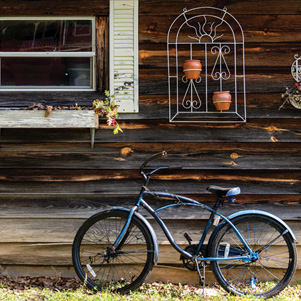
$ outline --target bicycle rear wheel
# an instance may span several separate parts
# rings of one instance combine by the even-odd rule
[[[236,217],[231,220],[248,243],[252,250],[259,253],[257,260],[243,262],[242,260],[222,261],[211,262],[212,269],[217,280],[226,291],[238,295],[251,294],[268,298],[277,294],[287,286],[295,273],[297,260],[297,254],[295,244],[290,234],[282,224],[271,218],[263,215],[255,214]],[[212,240],[211,257],[233,257],[247,255],[247,251],[229,224],[224,224]]]
[[[72,254],[73,264],[76,272],[80,279],[92,290],[101,290],[106,289],[123,293],[136,289],[142,284],[152,269],[154,260],[154,247],[152,238],[146,225],[138,218],[134,216],[127,232],[122,240],[120,245],[114,251],[111,247],[117,238],[124,226],[128,216],[128,213],[118,210],[110,210],[96,214],[88,219],[81,227],[78,231],[73,242]]]

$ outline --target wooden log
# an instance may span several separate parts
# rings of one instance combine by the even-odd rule
[[[2,265],[17,265],[46,266],[72,266],[72,259],[70,255],[71,254],[72,244],[49,244],[33,245],[8,243],[10,244],[0,244],[0,258]],[[158,265],[161,266],[163,265],[172,267],[172,266],[184,269],[183,263],[180,259],[180,255],[171,245],[159,245],[159,252]],[[298,253],[301,252],[301,247],[297,246]],[[179,246],[184,249],[187,245],[187,244]],[[299,263],[296,267],[300,270],[301,266]]]
[[[112,128],[101,125],[99,130],[96,130],[95,141],[100,142],[114,143],[122,141],[162,143],[165,142],[173,143],[194,142],[218,142],[222,143],[249,142],[264,143],[273,142],[300,143],[300,136],[299,132],[300,128],[298,119],[286,119],[285,124],[280,120],[251,119],[247,124],[215,124],[197,123],[185,124],[181,123],[173,124],[169,123],[167,119],[162,120],[150,121],[143,122],[131,121],[130,120],[120,121],[120,126],[125,130],[121,135],[112,135]],[[25,130],[4,129],[2,133],[2,143],[13,142],[24,143],[28,143],[71,142],[84,142],[89,140],[89,135],[85,131],[61,130],[51,129],[51,135],[49,130],[40,131],[31,129]],[[228,134],[231,130],[231,135]],[[24,134],[26,130],[26,137]]]
[[[90,179],[96,179],[105,177],[110,178],[125,178],[138,176],[138,172],[123,173],[123,177],[118,170],[116,173],[108,173],[107,170],[115,169],[119,170],[134,169],[138,169],[143,162],[148,157],[155,153],[150,150],[141,155],[139,148],[130,148],[132,152],[130,156],[122,155],[119,150],[114,151],[110,153],[103,152],[103,148],[96,144],[94,152],[89,152],[89,149],[74,151],[69,148],[64,149],[40,150],[27,148],[23,151],[4,147],[0,153],[0,170],[9,168],[24,169],[32,168],[41,169],[96,169],[90,173]],[[167,146],[164,143],[157,146],[157,152],[164,150],[169,151],[169,157],[164,160],[156,162],[157,165],[163,164],[175,168],[183,167],[187,169],[198,170],[218,169],[239,170],[283,169],[300,170],[300,151],[291,149],[290,157],[284,160],[285,153],[278,153],[277,148],[273,150],[273,145],[265,144],[266,150],[238,150],[234,148],[226,150],[217,143],[213,144],[216,150],[190,150],[188,149],[175,153]],[[44,175],[33,176],[37,172],[32,172],[32,179],[39,181],[38,176],[45,177],[49,172],[45,171]],[[100,167],[104,170],[103,177],[97,169]],[[185,173],[181,171],[180,176],[184,177]],[[73,175],[80,179],[81,175]],[[98,156],[101,151],[102,157]],[[271,151],[267,151],[269,147]],[[5,171],[0,173],[5,174]]]
[[[299,41],[297,33],[300,31],[300,15],[295,12],[288,16],[285,14],[270,14],[269,11],[262,11],[259,13],[250,15],[245,14],[245,10],[240,12],[235,13],[234,16],[238,21],[240,23],[244,33],[247,48],[253,43],[260,43],[264,42],[275,43],[288,42],[293,43]],[[139,20],[139,37],[142,49],[144,48],[144,44],[150,47],[155,43],[161,49],[160,43],[166,47],[167,38],[167,34],[170,27],[177,15],[178,14],[182,13],[181,9],[169,9],[168,15],[158,14],[143,14]],[[185,33],[185,28],[185,27],[180,30]],[[234,12],[228,9],[229,14]],[[227,36],[227,31],[222,33]],[[186,28],[186,31],[188,35],[188,28]],[[157,48],[152,47],[153,51]]]
[[[132,179],[128,180],[124,179],[115,179],[93,180],[88,180],[76,182],[38,182],[34,181],[14,182],[4,182],[0,183],[0,188],[2,196],[10,196],[23,194],[29,196],[35,196],[39,195],[48,196],[59,194],[62,196],[91,195],[97,195],[101,196],[105,194],[112,196],[125,195],[137,195],[142,184],[142,180]],[[259,177],[254,177],[253,181],[249,180],[253,178],[240,178],[232,177],[229,181],[226,177],[217,179],[204,179],[178,180],[176,179],[171,181],[167,180],[153,180],[149,188],[153,191],[166,191],[167,188],[169,192],[180,194],[196,194],[206,192],[206,188],[211,185],[218,185],[222,187],[233,187],[240,186],[243,194],[253,194],[255,190],[259,194],[300,194],[300,179],[279,180],[272,178],[266,181]]]
[[[60,218],[68,220],[73,219],[85,219],[99,212],[112,209],[115,206],[121,206],[127,208],[131,208],[135,203],[137,196],[120,197],[110,198],[105,196],[96,198],[92,196],[64,197],[60,195],[50,197],[36,196],[35,198],[24,195],[19,197],[15,196],[8,197],[0,196],[1,219],[45,219]],[[225,206],[218,211],[223,215],[228,216],[238,211],[249,210],[259,210],[269,212],[285,220],[297,221],[301,221],[300,214],[301,206],[298,201],[298,196],[292,197],[283,194],[280,199],[272,195],[249,195],[248,198],[245,196],[238,196],[234,204],[229,204],[225,201]],[[210,212],[202,209],[190,206],[183,207],[177,206],[160,212],[161,219],[186,220],[192,219],[201,220],[205,220],[209,218]],[[147,197],[147,201],[152,208],[156,209],[163,206],[176,203],[175,202],[159,199],[149,200]],[[199,194],[196,199],[212,208],[216,200],[213,196]],[[150,217],[145,210],[141,210],[141,214],[148,218]],[[187,194],[187,197],[195,197]]]
[[[34,196],[22,195],[13,195],[7,196],[0,194],[0,206],[3,211],[3,217],[16,217],[15,208],[24,208],[24,217],[29,208],[34,208],[37,217],[52,217],[53,211],[59,217],[67,217],[79,214],[81,218],[87,218],[96,212],[107,209],[111,209],[113,205],[131,207],[136,200],[138,195],[129,195],[125,196],[119,195],[118,197],[106,195],[101,196],[97,195],[77,195],[67,196],[56,194],[47,196],[39,195]],[[278,208],[279,213],[274,214],[284,216],[287,214],[281,210],[281,206],[285,207],[300,205],[300,195],[284,194],[279,195],[259,194],[242,194],[237,197],[236,203],[225,207],[223,210],[228,210],[232,208],[243,208],[244,205],[251,206],[258,204],[267,209],[261,209],[268,211],[268,208]],[[195,194],[184,193],[184,196],[192,198],[207,205],[212,207],[216,200],[213,195],[203,191],[203,193]],[[166,200],[156,200],[148,198],[146,199],[154,207],[162,206]],[[299,219],[298,212],[293,212],[292,219]],[[57,213],[62,209],[62,214]],[[28,216],[33,216],[29,214]]]
[[[22,1],[10,0],[9,4],[4,0],[0,0],[0,6],[2,14],[6,16],[47,16],[51,15],[58,16],[70,16],[68,15],[74,16],[79,14],[87,16],[108,15],[109,11],[109,1],[107,0],[100,1],[94,0],[89,1],[89,5],[86,3],[79,1],[75,2],[71,0],[58,0],[54,2],[50,1],[42,0],[34,1]]]
[[[77,2],[75,6],[74,1],[56,1],[56,4],[43,0],[31,2],[32,1],[25,1],[21,3],[15,0],[10,1],[9,5],[7,5],[6,1],[2,0],[0,3],[1,10],[6,16],[31,15],[76,15],[80,10],[82,15],[108,15],[108,1],[98,1],[94,0],[89,2],[89,5],[83,5],[83,3]],[[276,14],[291,15],[296,14],[295,1],[291,0],[285,2],[278,0],[269,1],[268,3],[258,0],[250,2],[237,0],[227,4],[228,11],[232,14],[261,15],[269,14],[272,15]],[[179,6],[180,2],[177,0],[167,2],[157,1],[150,3],[146,0],[142,0],[140,4],[140,9],[139,11],[141,15],[163,15],[171,12],[171,8],[176,8],[172,10],[172,14],[177,15],[183,12],[182,11],[183,7]],[[196,0],[192,0],[186,5],[188,9],[199,7],[200,3]],[[212,6],[219,7],[214,0],[208,0],[202,6]]]
[[[277,116],[277,114],[280,119],[282,115],[284,118],[288,118],[286,114],[290,111],[290,113],[295,112],[299,113],[294,107],[289,104],[286,104],[283,109],[279,110],[280,105],[285,101],[281,97],[281,93],[248,93],[246,98],[247,100],[247,110],[248,116],[252,113],[252,118],[256,117],[259,118],[265,116],[258,111],[264,110],[270,114],[264,118],[272,118]],[[159,108],[156,112],[159,119],[160,115],[158,114],[163,114],[164,110],[164,106],[169,106],[169,100],[167,96],[163,94],[157,95],[140,95],[140,105],[141,111],[150,111],[152,106]],[[152,114],[146,114],[146,112],[141,112],[146,119],[148,115],[149,117]],[[139,114],[133,116],[134,119],[139,118]],[[122,113],[121,118],[123,118],[127,115]]]
[[[20,139],[19,143],[1,143],[1,152],[13,152],[19,149],[20,143],[22,143],[22,150],[30,155],[32,152],[52,154],[53,153],[64,153],[75,154],[82,153],[84,156],[88,154],[93,156],[96,152],[99,156],[98,161],[104,156],[111,162],[106,166],[104,161],[97,169],[111,169],[108,167],[116,161],[119,161],[115,167],[113,164],[112,168],[124,169],[127,163],[133,161],[129,159],[134,156],[137,162],[134,168],[138,168],[147,157],[159,152],[163,150],[167,151],[168,155],[163,162],[170,159],[180,166],[185,166],[184,161],[186,157],[193,159],[196,154],[201,156],[196,159],[201,160],[203,155],[214,155],[220,152],[225,152],[225,157],[229,156],[233,153],[248,155],[259,154],[263,156],[268,153],[272,156],[277,155],[285,155],[289,149],[292,154],[300,154],[301,143],[269,143],[259,142],[255,144],[251,143],[229,142],[222,143],[216,142],[188,142],[190,141],[167,143],[169,142],[160,142],[155,144],[151,144],[146,142],[121,142],[111,143],[103,142],[98,144],[98,150],[88,150],[83,142],[71,144],[58,142],[56,143],[26,143]],[[267,127],[266,130],[277,131],[277,129],[272,127]],[[122,158],[126,160],[118,159],[114,160],[114,158]],[[44,130],[40,130],[41,135]],[[55,167],[60,169],[60,166]],[[129,165],[127,168],[131,168]],[[124,163],[119,163],[124,161]]]
[[[2,218],[0,221],[1,228],[3,229],[3,234],[0,239],[0,243],[13,243],[26,244],[30,246],[39,246],[55,244],[55,245],[66,244],[72,244],[75,234],[79,228],[86,219],[78,219],[52,218],[48,219],[40,218]],[[183,220],[171,219],[164,219],[164,221],[177,244],[188,244],[186,239],[183,237],[185,232],[189,234],[194,243],[198,242],[200,239],[206,223],[201,219],[188,219]],[[149,220],[156,233],[158,239],[159,245],[164,245],[169,244],[168,240],[163,232],[153,218]],[[299,242],[301,238],[301,225],[300,221],[292,221],[288,220],[287,223],[294,233]]]
[[[245,47],[245,64],[248,70],[255,67],[261,69],[268,67],[273,69],[278,68],[280,71],[280,68],[287,69],[287,73],[290,74],[290,67],[294,59],[293,53],[299,53],[301,49],[299,44],[290,42],[288,43],[248,43]],[[158,44],[140,44],[139,53],[139,63],[141,68],[160,68],[163,66],[167,65],[167,60],[166,43],[162,43]],[[190,57],[190,52],[189,45],[185,46],[181,45],[177,46],[177,54],[174,45],[169,45],[169,65],[171,69],[176,67],[176,63],[179,67],[179,72],[183,73],[182,67],[185,60]],[[242,56],[243,54],[241,49],[237,47],[236,54],[236,64],[238,71],[242,64],[243,60]],[[234,65],[234,61],[233,52],[224,57],[231,71]],[[194,48],[198,49],[197,54],[202,63],[204,64],[204,59],[205,55],[204,50],[204,45]],[[210,65],[208,61],[208,72],[210,73],[213,67],[214,61],[212,60]]]
[[[200,5],[200,2],[196,0],[192,0],[185,4],[184,6],[177,0],[168,1],[164,2],[157,0],[150,3],[146,0],[141,0],[139,13],[142,15],[165,15],[173,9],[173,14],[177,15],[182,13],[185,6],[188,10],[194,8],[202,6],[217,7],[222,8],[226,5],[229,13],[236,15],[236,14],[255,15],[262,15],[268,14],[273,15],[275,14],[292,15],[296,14],[296,2],[293,0],[289,0],[285,2],[278,0],[272,0],[268,2],[265,2],[261,0],[255,0],[251,2],[246,0],[237,0],[229,2],[223,2],[219,6],[215,0],[207,0]]]
[[[263,91],[266,93],[283,93],[286,86],[292,86],[293,82],[287,67],[285,72],[277,70],[266,69],[262,68],[263,69],[252,70],[250,69],[246,71],[246,82],[248,83],[246,87],[246,93],[262,93]],[[139,73],[140,87],[141,94],[146,94],[153,95],[162,94],[162,91],[166,91],[166,95],[168,92],[168,86],[167,88],[168,77],[167,68],[141,68]],[[208,84],[208,88],[209,94],[216,90],[216,83],[211,82]],[[182,82],[178,90],[180,95],[184,95],[187,87]],[[233,90],[233,81],[229,80],[224,86],[225,89]],[[171,95],[176,94],[176,91],[171,89]],[[149,76],[150,72],[152,75],[152,79],[153,80],[149,81]],[[243,89],[238,89],[238,92],[241,93]]]

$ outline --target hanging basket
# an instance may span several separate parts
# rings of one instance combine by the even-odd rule
[[[202,70],[202,65],[200,61],[201,60],[185,60],[185,62],[183,65],[183,70],[187,79],[198,79]]]
[[[213,93],[213,102],[215,106],[216,110],[221,111],[229,110],[231,103],[231,94],[228,92],[230,91],[219,91]]]

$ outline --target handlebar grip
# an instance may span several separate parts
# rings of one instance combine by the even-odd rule
[[[156,154],[147,159],[141,166],[140,169],[140,173],[141,173],[143,169],[150,161],[158,159],[162,157],[167,156],[167,152],[166,151],[162,151],[162,152]]]

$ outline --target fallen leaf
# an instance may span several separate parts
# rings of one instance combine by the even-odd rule
[[[125,155],[124,156],[128,155],[134,151],[129,147],[125,147],[121,149],[121,155]]]
[[[233,153],[229,156],[233,159],[236,159],[240,157],[241,156],[236,153]]]
[[[273,136],[271,136],[271,141],[274,142],[278,142],[278,140]]]

